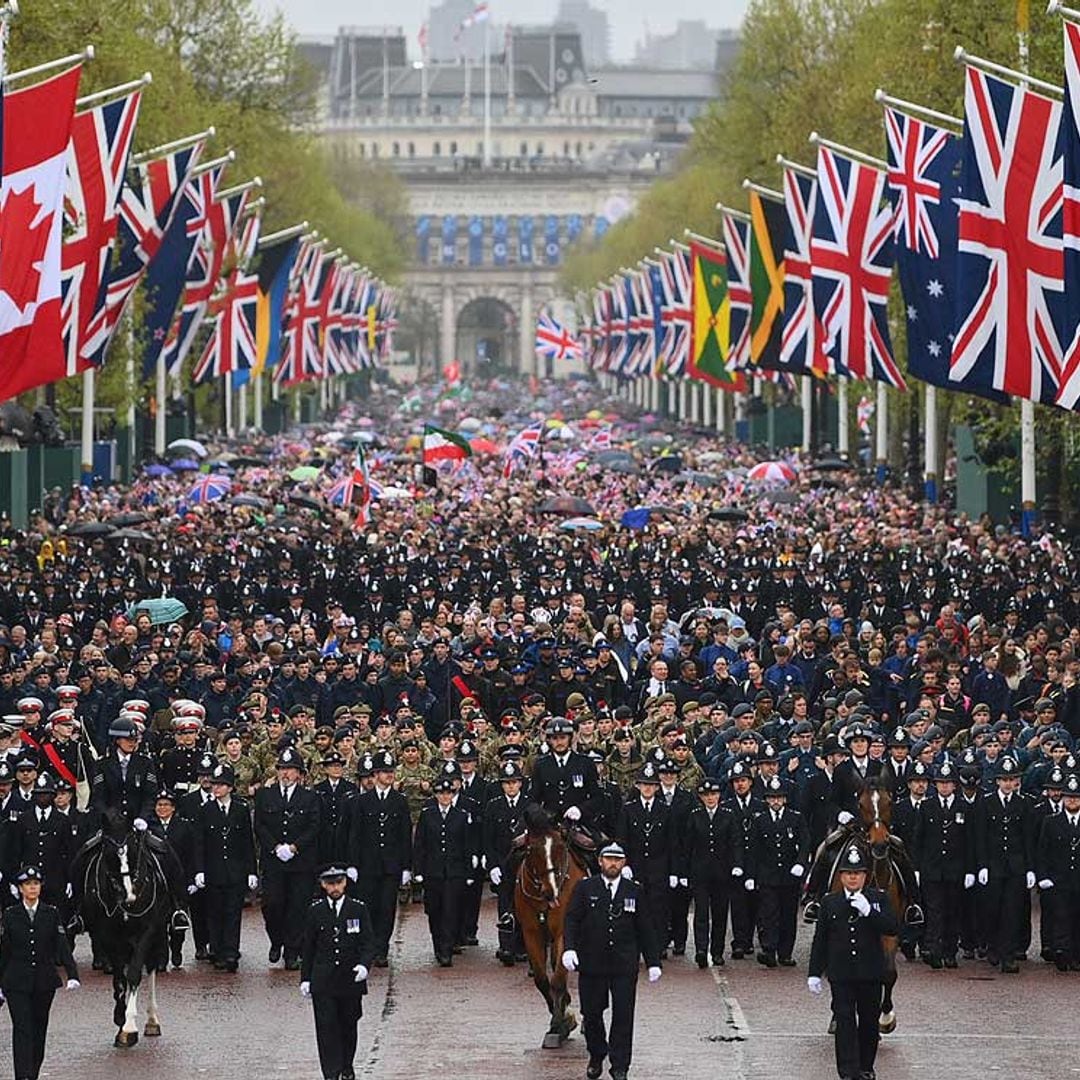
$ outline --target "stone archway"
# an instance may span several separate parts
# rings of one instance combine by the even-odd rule
[[[457,314],[455,333],[455,353],[465,373],[484,374],[520,370],[519,346],[520,336],[518,323],[520,315],[506,299],[495,295],[478,295],[464,301]]]

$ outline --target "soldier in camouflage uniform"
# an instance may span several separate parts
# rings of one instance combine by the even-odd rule
[[[401,745],[401,756],[395,776],[395,787],[406,797],[409,807],[411,821],[414,827],[424,804],[430,799],[432,792],[432,784],[435,778],[435,772],[430,766],[422,762],[418,743],[414,740],[405,740]]]
[[[628,727],[620,727],[615,730],[613,737],[614,748],[608,756],[608,774],[610,779],[623,793],[624,798],[628,798],[634,792],[636,776],[642,764],[642,756],[634,741],[633,734]]]
[[[685,734],[676,738],[672,746],[672,759],[679,767],[678,786],[696,795],[700,783],[706,778],[706,774],[691,752],[690,742]]]
[[[228,729],[222,736],[218,755],[218,759],[232,768],[236,781],[234,789],[237,795],[247,800],[253,795],[255,789],[260,783],[260,770],[254,759],[243,750],[243,743],[240,732]]]

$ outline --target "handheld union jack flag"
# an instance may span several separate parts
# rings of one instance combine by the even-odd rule
[[[89,327],[106,306],[108,265],[116,243],[119,206],[141,101],[139,90],[120,99],[75,115],[70,143],[65,204],[65,235],[61,251],[62,322],[68,376],[87,369],[93,362],[85,357]],[[90,353],[94,359],[101,359],[101,353]]]
[[[104,305],[94,312],[86,328],[79,356],[88,363],[100,366],[127,304],[148,266],[159,252],[191,173],[200,160],[205,141],[200,140],[193,145],[136,166],[120,194],[115,263],[106,270],[107,283]]]
[[[524,465],[533,459],[541,445],[543,440],[544,428],[542,422],[527,427],[517,434],[508,446],[504,458],[503,477],[510,477],[519,466]]]
[[[733,370],[747,367],[751,360],[751,349],[750,319],[752,303],[749,260],[749,224],[727,213],[722,214],[723,239],[727,255],[728,279],[728,289],[730,304],[730,328],[729,365]]]
[[[1056,399],[1062,372],[1062,351],[1056,323],[1065,286],[1062,237],[1063,166],[1057,144],[1062,107],[1050,99],[969,67],[966,75],[965,116],[960,205],[956,335],[952,349],[950,379],[1048,403]]]
[[[536,329],[535,348],[537,355],[557,360],[581,359],[583,355],[581,343],[561,324],[554,319],[547,311],[542,311],[539,317]]]
[[[907,386],[893,359],[886,311],[891,275],[894,209],[884,198],[885,174],[878,169],[851,159],[826,146],[818,146],[817,185],[811,240],[811,269],[815,316],[824,328],[823,354],[831,360],[838,374],[857,379],[877,379],[903,390]]]
[[[1057,405],[1074,410],[1080,405],[1080,305],[1076,302],[1080,294],[1080,25],[1066,20],[1064,24],[1066,93],[1061,131],[1061,143],[1063,151],[1063,271],[1065,295],[1071,302],[1065,305],[1063,332],[1061,340],[1064,347],[1062,370]]]

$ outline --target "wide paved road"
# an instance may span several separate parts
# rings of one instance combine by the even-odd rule
[[[125,1051],[113,1049],[109,980],[87,970],[81,991],[58,994],[42,1080],[140,1080],[158,1076],[176,1080],[204,1077],[319,1079],[310,1005],[300,998],[294,973],[267,969],[265,938],[257,911],[245,916],[241,973],[230,977],[193,964],[159,979],[164,1035]],[[361,1030],[357,1075],[383,1080],[500,1080],[515,1074],[534,1080],[584,1077],[586,1054],[579,1034],[558,1051],[539,1050],[547,1014],[523,967],[507,970],[494,962],[493,908],[485,905],[482,946],[465,952],[449,970],[432,967],[423,911],[415,905],[398,924],[391,970],[374,972]],[[810,936],[802,930],[797,968],[768,970],[746,960],[701,973],[686,959],[668,961],[659,985],[640,984],[633,1077],[684,1080],[785,1080],[834,1077],[827,998],[812,999],[805,989],[805,958]],[[993,975],[986,964],[964,963],[958,972],[936,972],[901,960],[897,1032],[885,1039],[878,1063],[881,1080],[911,1080],[948,1075],[953,1080],[983,1080],[997,1073],[1054,1076],[1080,1073],[1068,1019],[1080,976],[1060,975],[1036,959],[1024,964],[1020,976]],[[10,1026],[0,1018],[0,1077],[10,1075]]]

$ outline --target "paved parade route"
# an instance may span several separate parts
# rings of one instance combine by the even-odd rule
[[[113,1050],[108,979],[88,970],[80,992],[58,994],[42,1080],[134,1080],[153,1075],[179,1080],[209,1076],[319,1078],[310,1005],[299,997],[296,974],[267,969],[265,937],[257,911],[245,916],[241,973],[232,977],[192,964],[159,980],[164,1035],[127,1051]],[[432,966],[423,911],[414,906],[397,926],[391,971],[374,972],[360,1030],[357,1075],[382,1080],[423,1080],[457,1076],[475,1080],[499,1080],[515,1074],[538,1080],[584,1077],[586,1053],[579,1033],[559,1051],[540,1051],[546,1013],[522,965],[508,971],[494,963],[491,906],[486,904],[481,948],[468,950],[449,970]],[[809,934],[801,928],[797,969],[767,971],[749,959],[702,973],[687,958],[668,961],[659,986],[639,985],[633,1078],[786,1080],[835,1076],[826,996],[813,1000],[804,987]],[[1075,981],[1032,959],[1017,977],[991,974],[987,964],[962,963],[960,972],[937,972],[901,960],[897,1033],[884,1039],[877,1070],[882,1080],[906,1080],[945,1075],[961,1080],[997,1074],[1066,1075],[1080,1071],[1072,1062],[1072,1035],[1062,1023]],[[10,1025],[0,1020],[0,1074],[8,1075]],[[77,955],[87,969],[85,946]]]

